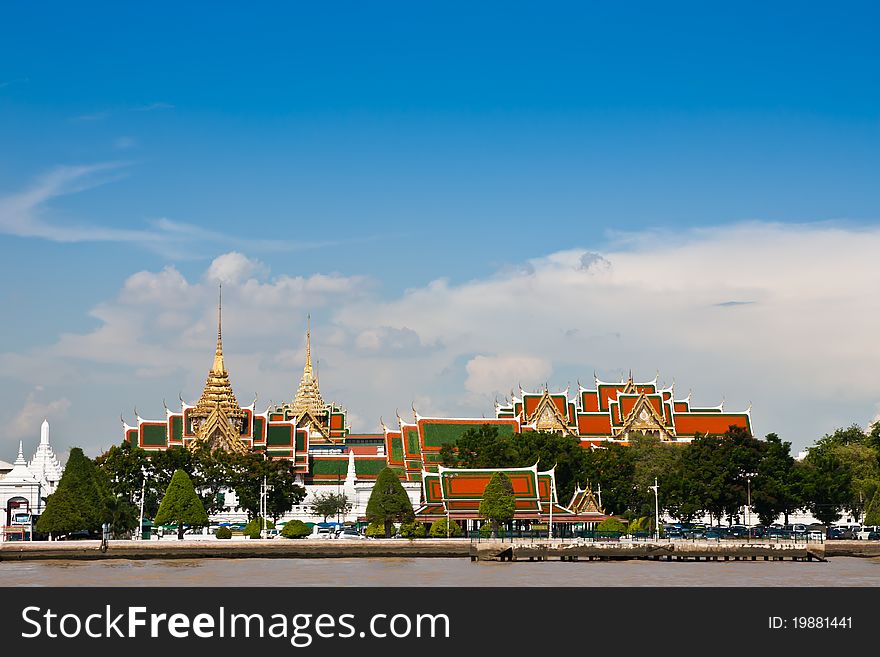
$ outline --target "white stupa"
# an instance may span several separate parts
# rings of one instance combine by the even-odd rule
[[[35,487],[38,482],[36,478],[29,469],[23,455],[22,441],[19,444],[18,456],[13,464],[13,468],[3,479],[3,484],[33,484]]]
[[[43,496],[54,493],[63,472],[62,468],[49,442],[49,422],[45,419],[41,426],[41,436],[39,445],[27,467],[43,488]]]

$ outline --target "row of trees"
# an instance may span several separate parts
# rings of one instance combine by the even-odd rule
[[[403,537],[412,538],[424,537],[427,533],[423,525],[415,522],[415,516],[411,503],[396,474],[389,468],[385,468],[379,474],[373,488],[366,510],[366,517],[370,525],[367,530],[367,535],[392,537],[395,523],[401,523],[400,533]],[[484,492],[479,511],[480,515],[490,524],[493,537],[497,535],[498,525],[513,520],[515,509],[515,497],[510,479],[502,472],[494,473]],[[429,533],[433,537],[455,537],[461,535],[461,528],[452,520],[447,528],[447,519],[439,519],[433,523]]]
[[[584,450],[576,438],[536,431],[514,436],[499,434],[495,427],[487,424],[467,431],[454,446],[448,443],[441,448],[442,464],[455,467],[522,467],[537,464],[540,469],[555,469],[560,502],[566,503],[577,485],[601,486],[603,507],[610,513],[630,518],[654,516],[654,496],[650,488],[656,476],[660,486],[660,503],[665,513],[685,522],[708,514],[718,521],[737,518],[748,502],[761,523],[770,524],[799,510],[807,510],[824,523],[836,522],[844,511],[871,524],[880,524],[880,423],[875,423],[868,432],[855,425],[839,430],[820,439],[801,462],[791,455],[791,445],[772,433],[760,441],[741,428],[732,427],[722,436],[697,436],[692,443],[680,445],[666,443],[648,435],[632,435],[629,446],[612,444],[602,449]]]
[[[266,513],[273,519],[278,519],[306,496],[305,488],[295,483],[294,465],[286,459],[269,459],[256,452],[241,455],[201,448],[192,451],[178,446],[161,452],[149,452],[125,442],[114,446],[93,461],[84,455],[81,449],[73,447],[57,491],[47,499],[47,506],[36,527],[42,533],[68,533],[81,530],[96,531],[105,523],[109,524],[114,537],[130,535],[137,526],[142,494],[145,517],[154,519],[158,525],[168,522],[159,505],[173,490],[178,497],[182,483],[180,472],[186,476],[186,486],[193,491],[205,516],[227,510],[224,490],[235,490],[239,505],[252,520],[259,514],[261,489],[264,479],[267,484]],[[333,496],[334,509],[345,509],[346,500]],[[206,524],[195,521],[202,517],[198,514],[186,523],[193,525]],[[327,508],[327,499],[322,499],[322,512]]]

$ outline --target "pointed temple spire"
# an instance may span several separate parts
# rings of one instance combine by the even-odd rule
[[[48,495],[54,492],[63,472],[49,440],[49,422],[45,418],[41,428],[40,442],[32,458],[28,463],[27,467],[33,475],[43,486]]]
[[[306,357],[303,373],[297,392],[293,401],[293,410],[296,416],[308,411],[314,414],[324,411],[326,405],[321,396],[317,380],[314,375],[311,360],[310,337],[310,314],[307,320],[307,334]]]
[[[226,372],[225,365],[223,358],[222,343],[222,283],[219,287],[218,310],[218,335],[214,362],[212,367],[212,371],[219,374]]]
[[[239,405],[232,389],[223,356],[222,343],[222,285],[218,300],[218,334],[214,360],[206,380],[202,395],[189,415],[193,424],[193,432],[197,434],[194,443],[207,442],[215,447],[221,447],[228,451],[246,451],[244,444],[239,438],[242,422],[246,415]]]

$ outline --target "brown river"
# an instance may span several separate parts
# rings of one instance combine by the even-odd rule
[[[107,586],[120,587],[153,586],[568,586],[577,587],[642,586],[731,586],[764,587],[817,586],[880,587],[880,558],[835,557],[826,562],[664,562],[642,561],[596,562],[472,562],[466,558],[225,559],[165,560],[41,561],[0,562],[0,586]]]

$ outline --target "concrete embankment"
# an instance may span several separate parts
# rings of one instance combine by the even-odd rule
[[[565,561],[624,560],[695,561],[766,561],[773,560],[826,561],[825,543],[811,543],[707,541],[614,542],[578,542],[524,541],[520,542],[482,541],[471,545],[471,559],[477,561],[535,561],[558,560]]]
[[[710,541],[608,542],[583,543],[570,541],[503,541],[483,540],[472,543],[467,539],[372,540],[193,540],[181,541],[166,539],[161,541],[110,541],[107,551],[101,551],[99,541],[0,542],[0,561],[49,560],[252,558],[336,558],[403,557],[414,558],[451,557],[498,561],[533,561],[556,560],[575,561],[640,559],[667,561],[686,560],[690,561],[787,560],[821,561],[833,557],[880,557],[880,541],[831,541],[824,543],[802,543]]]
[[[468,557],[471,543],[467,539],[373,540],[289,540],[280,538],[269,540],[193,540],[179,541],[172,539],[157,541],[110,541],[106,551],[101,551],[99,541],[7,542],[0,544],[0,561],[28,560],[165,559],[231,558],[340,558],[365,557]]]
[[[880,557],[880,541],[850,540],[837,540],[825,542],[825,552],[827,557],[845,556],[852,557]]]

